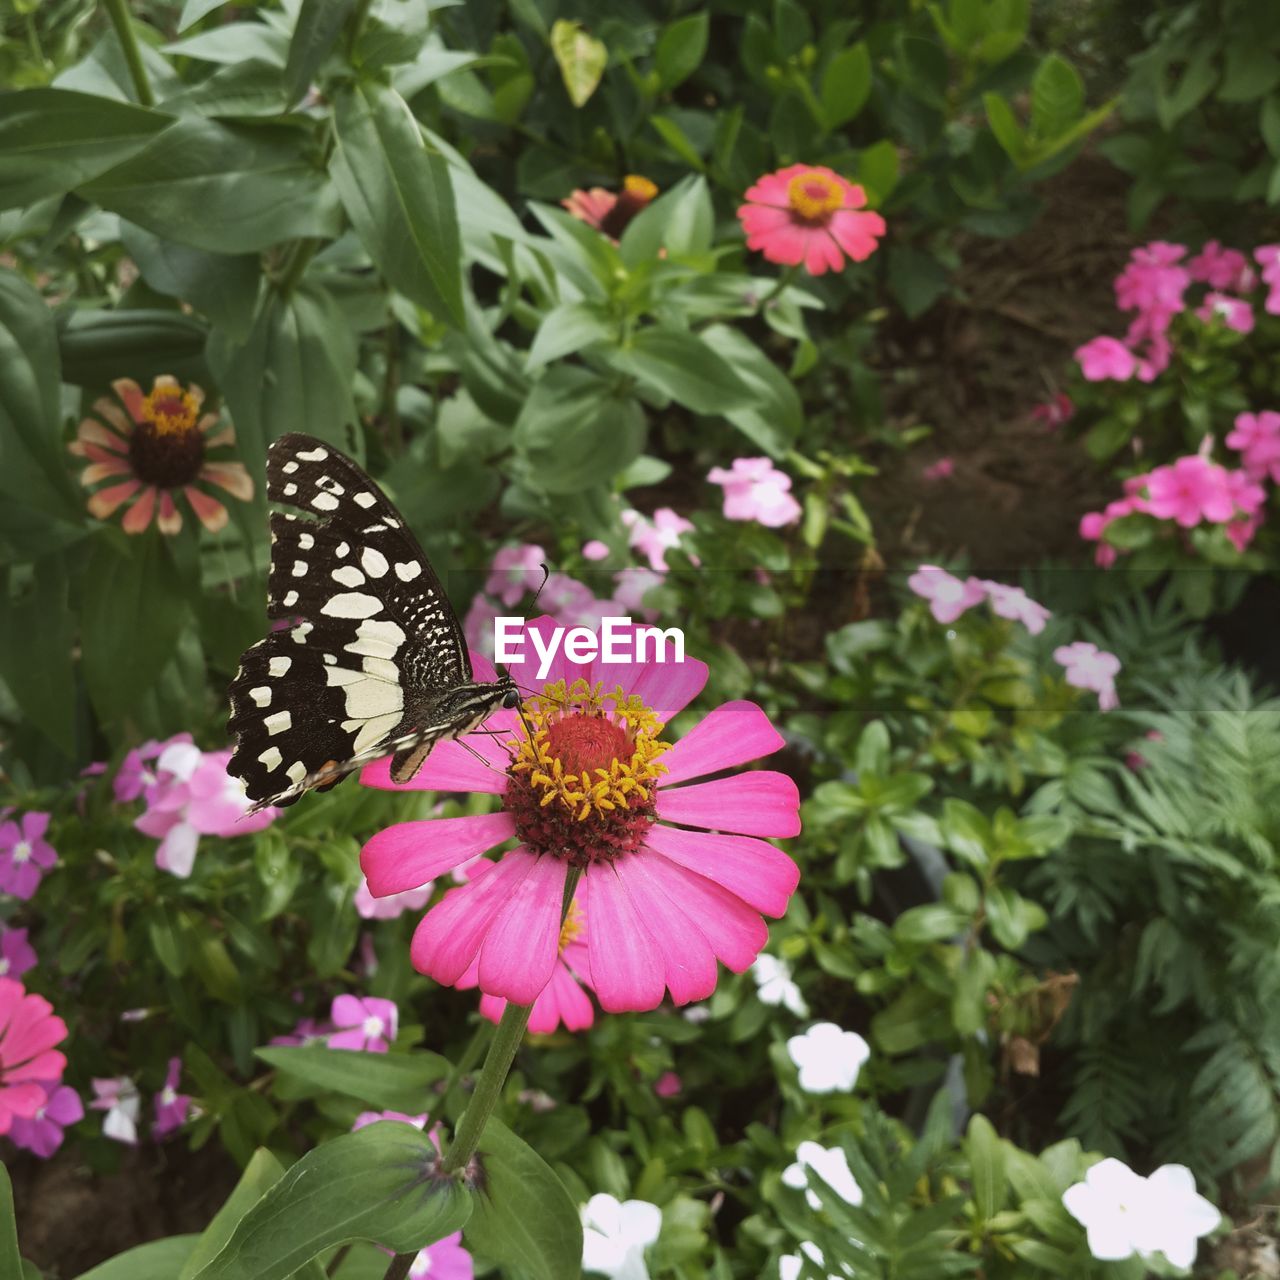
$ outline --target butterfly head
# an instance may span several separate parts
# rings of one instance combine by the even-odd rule
[[[501,705],[504,709],[513,710],[521,706],[522,698],[517,685],[505,666],[501,664],[494,664],[497,677],[496,685],[502,696]]]

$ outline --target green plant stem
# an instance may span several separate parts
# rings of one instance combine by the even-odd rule
[[[277,290],[286,298],[291,294],[300,281],[307,267],[319,248],[321,242],[317,239],[300,239],[293,243],[284,266],[276,282]]]
[[[765,310],[785,289],[791,285],[798,275],[799,266],[788,266],[780,275],[772,288],[759,302],[756,309],[757,314],[762,314]]]
[[[395,1255],[384,1275],[383,1280],[405,1280],[416,1257],[416,1253],[404,1253]]]
[[[116,33],[140,104],[150,108],[154,103],[154,98],[125,0],[104,0],[104,4]]]
[[[482,1017],[472,1037],[447,1078],[436,1109],[436,1114],[442,1116],[447,1109],[449,1098],[462,1079],[472,1068],[479,1059],[482,1047],[492,1032],[492,1024]]]

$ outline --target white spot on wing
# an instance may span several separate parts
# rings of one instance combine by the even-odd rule
[[[301,451],[296,455],[299,459],[309,462],[317,462],[325,460],[329,455],[328,450],[322,447],[318,447],[310,451]]]
[[[303,550],[309,550],[313,548],[314,544],[314,538],[312,534],[308,533],[299,534],[299,547]]]
[[[372,577],[381,578],[388,572],[389,565],[385,556],[375,548],[367,547],[361,552],[361,563],[366,572]]]
[[[307,775],[307,770],[305,765],[301,761],[291,764],[286,771],[286,775],[294,785],[299,785],[303,782]]]
[[[327,616],[349,619],[365,619],[380,612],[382,607],[380,600],[375,596],[358,592],[340,593],[329,599],[320,611]]]
[[[291,590],[286,595],[283,602],[286,607],[291,607],[296,604],[299,598],[299,593],[295,590]]]
[[[297,577],[305,576],[308,570],[308,566],[306,562],[301,560],[296,560],[293,565],[292,570],[292,576]]]
[[[357,638],[343,647],[346,651],[357,655],[387,659],[394,659],[399,649],[405,642],[406,633],[393,621],[365,620],[357,627]]]
[[[377,499],[373,493],[365,491],[354,495],[354,500],[356,504],[363,508],[369,508],[376,504]]]
[[[288,474],[294,474],[299,468],[299,464],[295,461],[288,461],[282,468],[283,473]]]
[[[377,742],[395,727],[399,718],[399,712],[393,712],[368,720],[359,731],[353,743],[353,750],[356,754]]]
[[[344,586],[352,588],[362,586],[366,582],[365,575],[353,565],[345,565],[331,572],[331,578],[335,581]]]
[[[420,562],[415,560],[407,562],[396,562],[395,567],[395,573],[402,582],[410,582],[420,576],[422,569]]]
[[[297,485],[294,483],[289,483],[284,486],[283,492],[286,497],[291,497],[297,494]]]
[[[273,771],[279,767],[282,762],[282,755],[278,748],[273,746],[264,751],[257,757],[258,761],[267,767],[267,769]]]
[[[272,696],[272,690],[267,686],[259,686],[249,690],[249,695],[258,708],[269,706]]]
[[[337,509],[340,505],[339,500],[330,494],[323,492],[319,492],[312,497],[311,501],[311,505],[317,509],[323,511],[332,511]]]
[[[269,734],[273,736],[278,733],[284,732],[292,727],[291,714],[287,709],[273,714],[265,718],[264,724]]]
[[[295,643],[301,644],[305,644],[308,635],[314,628],[312,623],[308,622],[303,622],[291,630],[290,634]]]
[[[278,678],[286,674],[290,668],[292,662],[292,658],[288,656],[278,656],[270,658],[268,668],[270,676]]]
[[[343,558],[347,556],[350,550],[350,547],[348,543],[344,541],[335,549],[335,556],[338,558]]]

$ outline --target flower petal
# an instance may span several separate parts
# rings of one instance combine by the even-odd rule
[[[467,737],[468,746],[492,763],[488,768],[456,741],[446,741],[436,744],[426,761],[413,778],[404,784],[392,783],[390,776],[390,757],[366,765],[359,776],[362,785],[383,789],[421,791],[425,790],[503,794],[508,781],[505,772],[509,760],[499,741],[486,735],[472,734]]]
[[[229,517],[225,505],[203,492],[194,485],[186,485],[183,490],[185,497],[200,521],[208,531],[217,533],[226,525]]]
[[[667,770],[662,782],[667,785],[741,765],[773,753],[784,745],[784,741],[760,707],[748,701],[733,701],[721,705],[708,714],[660,758]]]
[[[594,678],[622,684],[623,691],[640,697],[664,723],[689,705],[705,687],[709,670],[707,664],[699,659],[686,657],[682,663],[660,663],[651,662],[623,664],[596,664]]]
[[[123,503],[142,488],[140,481],[132,480],[99,490],[88,498],[87,507],[89,513],[98,519],[106,519]]]
[[[375,834],[363,847],[359,860],[373,896],[379,898],[418,888],[473,857],[483,853],[515,834],[515,824],[510,814],[501,811],[493,814],[409,821],[395,824]]]
[[[250,501],[255,493],[252,479],[243,464],[238,462],[209,462],[202,467],[199,476],[200,480],[219,486],[240,500]]]
[[[144,396],[138,384],[131,379],[123,378],[112,382],[112,387],[123,404],[135,424],[140,424],[144,421],[143,414]]]
[[[785,853],[764,841],[745,836],[685,830],[654,823],[645,836],[646,847],[727,889],[757,911],[776,918],[785,914],[790,897],[798,883],[800,873],[797,864]]]
[[[486,934],[480,950],[478,975],[480,990],[524,1005],[532,1003],[546,986],[557,963],[561,910],[568,864],[556,856],[542,855],[536,859],[530,872],[511,893]]]
[[[148,486],[125,514],[122,521],[124,531],[131,534],[141,534],[151,522],[156,503],[157,491],[154,486]]]
[[[790,837],[800,832],[798,788],[790,776],[771,770],[756,770],[725,778],[669,789],[659,787],[656,803],[657,816],[665,821],[740,834],[770,837]]]
[[[646,928],[613,866],[608,863],[596,863],[585,872],[578,897],[589,922],[587,937],[591,984],[603,1008],[610,1012],[643,1011],[655,1008],[661,1003],[665,987],[664,962],[660,949]]]
[[[120,434],[91,419],[83,419],[77,429],[77,438],[82,445],[99,447],[117,455],[126,454],[128,447],[127,440],[120,437],[129,435],[131,425],[118,406],[109,400],[103,399],[95,403],[94,410],[118,427]]]
[[[668,896],[682,907],[696,923],[718,959],[734,972],[741,973],[748,969],[768,940],[768,929],[760,915],[734,894],[711,881],[651,851],[646,858],[646,868]]]
[[[166,490],[160,494],[160,506],[157,521],[157,526],[162,534],[170,535],[178,533],[181,529],[183,521],[181,514],[178,510],[170,492]]]
[[[557,963],[547,985],[535,1001],[528,1024],[528,1030],[536,1034],[550,1034],[562,1022],[569,1032],[590,1028],[594,1021],[594,1008],[589,997],[564,964]]]

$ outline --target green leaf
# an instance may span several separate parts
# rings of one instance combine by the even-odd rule
[[[857,179],[866,189],[870,203],[874,206],[884,202],[896,186],[899,178],[899,158],[897,146],[890,139],[883,139],[861,150],[858,156],[857,167]]]
[[[699,171],[705,168],[702,156],[677,122],[667,116],[653,115],[648,119],[651,125],[677,156],[692,168]]]
[[[967,922],[963,915],[943,903],[927,903],[907,909],[893,923],[894,938],[908,945],[922,946],[955,938],[962,930]]]
[[[134,156],[78,188],[79,193],[164,238],[217,253],[254,253],[286,239],[335,236],[341,224],[337,195],[323,172],[310,163],[303,150],[305,136],[289,126],[235,125],[190,116],[174,123]]]
[[[881,720],[875,720],[865,726],[858,740],[853,763],[856,771],[861,774],[887,775],[891,767],[890,756],[890,740],[887,728]]]
[[[1236,40],[1227,47],[1221,87],[1216,95],[1220,101],[1232,103],[1253,101],[1266,95],[1280,83],[1280,60],[1268,46],[1271,41],[1259,41],[1245,37]]]
[[[449,166],[443,157],[426,149],[419,127],[404,101],[394,90],[374,82],[363,82],[340,92],[335,103],[336,147],[330,167],[343,203],[359,237],[390,285],[441,319],[463,324],[461,248]]]
[[[667,92],[685,81],[701,64],[706,54],[709,30],[709,14],[704,9],[680,19],[666,27],[658,42],[655,53],[655,65],[661,89]]]
[[[837,129],[858,115],[869,96],[872,84],[872,68],[869,50],[864,42],[859,42],[838,54],[829,61],[822,75],[820,99],[827,130]]]
[[[178,22],[177,31],[184,31],[204,17],[226,4],[229,0],[185,0],[181,15]]]
[[[752,404],[751,389],[728,362],[707,342],[692,332],[666,329],[655,326],[639,331],[630,346],[613,353],[613,363],[652,388],[698,413],[720,414]]]
[[[332,1140],[308,1153],[279,1179],[236,1225],[230,1239],[214,1260],[197,1273],[196,1280],[285,1280],[304,1264],[328,1248],[358,1239],[370,1239],[398,1253],[419,1250],[464,1226],[472,1205],[457,1182],[440,1180],[433,1172],[438,1156],[429,1136],[403,1122],[381,1121]]]
[[[193,1234],[163,1238],[128,1250],[82,1274],[77,1280],[172,1280],[182,1266],[199,1237]]]
[[[1274,93],[1263,102],[1260,112],[1260,131],[1268,150],[1273,157],[1280,157],[1280,94]]]
[[[890,289],[910,319],[917,318],[929,309],[937,299],[947,291],[950,281],[946,268],[931,254],[909,247],[892,247],[888,251],[888,277]]]
[[[32,588],[23,598],[6,600],[0,612],[0,673],[23,714],[69,758],[75,754],[75,684],[72,653],[75,636],[75,618],[68,605],[68,580],[62,557],[54,556],[41,559],[34,567]]]
[[[1004,1145],[989,1121],[982,1114],[975,1114],[970,1121],[966,1137],[965,1148],[970,1167],[975,1205],[979,1217],[984,1221],[991,1219],[1005,1204],[1007,1184],[1004,1165]]]
[[[710,252],[714,233],[714,212],[705,178],[700,175],[690,175],[653,201],[628,224],[619,243],[619,252],[628,268],[656,259],[663,247],[678,255],[698,255]]]
[[[740,408],[722,407],[723,415],[754,444],[773,457],[780,458],[792,447],[804,424],[803,406],[793,383],[740,329],[727,325],[712,325],[701,332],[700,336],[706,347],[722,359],[749,392],[748,404]]]
[[[498,1120],[491,1118],[486,1126],[478,1148],[483,1177],[472,1193],[473,1210],[465,1229],[466,1242],[484,1256],[513,1269],[530,1280],[577,1280],[581,1273],[582,1231],[578,1210],[559,1178],[536,1152]]]
[[[549,39],[553,54],[560,69],[564,84],[573,105],[579,109],[590,99],[599,84],[608,61],[608,51],[603,43],[589,34],[579,22],[558,18],[552,25]]]
[[[17,1280],[22,1271],[22,1262],[18,1247],[16,1219],[13,1201],[11,1180],[7,1169],[0,1164],[0,1276]]]
[[[0,180],[0,208],[24,207],[48,196],[61,195],[94,178],[143,149],[149,140],[173,123],[171,115],[95,95],[53,88],[34,88],[0,95],[0,152],[5,160]]]
[[[574,493],[593,486],[608,484],[643,452],[645,440],[645,418],[635,400],[620,398],[607,382],[589,370],[565,365],[553,367],[534,386],[514,425],[514,444],[534,483],[550,494]]]
[[[118,377],[129,377],[147,386],[158,373],[172,374],[181,381],[207,381],[208,371],[202,356],[209,332],[203,321],[175,310],[82,308],[67,314],[58,336],[63,381],[92,390],[101,389]]]
[[[81,618],[82,667],[89,694],[103,721],[126,719],[143,693],[152,686],[175,651],[186,616],[183,583],[165,541],[154,526],[141,535],[127,536],[113,528],[101,530],[94,538],[86,571]]]
[[[354,1098],[369,1107],[415,1113],[421,1109],[430,1085],[448,1075],[449,1063],[438,1055],[421,1051],[410,1054],[379,1054],[350,1050],[334,1050],[319,1046],[292,1047],[266,1047],[255,1050],[256,1056],[280,1071],[319,1088]]]
[[[987,92],[982,95],[984,109],[991,129],[998,142],[1013,163],[1021,169],[1024,164],[1030,147],[1010,105],[999,94]]]
[[[286,65],[288,38],[281,32],[263,23],[241,21],[213,27],[182,40],[163,46],[163,50],[170,55],[230,66],[252,61],[261,61],[273,64],[279,72]]]
[[[1032,79],[1031,88],[1031,135],[1038,140],[1056,139],[1077,122],[1083,112],[1084,88],[1080,76],[1069,62],[1057,54],[1049,54],[1041,62]]]
[[[1047,913],[1040,905],[1022,897],[1013,890],[1004,886],[997,885],[988,890],[985,899],[987,921],[996,940],[1007,949],[1014,950],[1022,946],[1029,934],[1044,927],[1048,921]]]
[[[318,70],[340,35],[350,13],[354,10],[356,0],[303,0],[289,46],[284,78],[287,105],[292,105],[305,94]]]
[[[597,343],[616,339],[615,329],[609,322],[605,310],[599,305],[586,302],[571,302],[556,306],[543,317],[526,359],[526,371],[531,372],[553,361]]]

